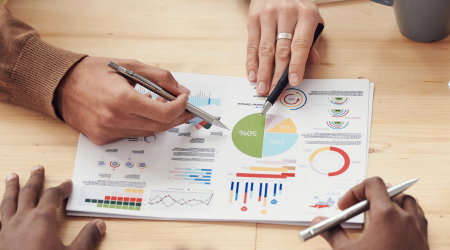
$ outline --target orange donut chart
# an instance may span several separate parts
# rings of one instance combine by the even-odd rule
[[[311,154],[309,158],[309,164],[312,169],[317,172],[325,175],[332,176],[337,176],[343,173],[349,168],[350,164],[350,159],[347,153],[341,149],[334,147],[326,147],[318,149]],[[342,167],[338,170],[334,172],[328,172],[328,173],[320,171],[314,164],[314,158],[320,153],[325,151],[331,151],[335,152],[339,154],[343,157],[344,161],[344,163]]]
[[[280,99],[281,104],[286,107],[290,108],[290,110],[296,110],[301,108],[306,104],[307,98],[305,94],[302,90],[295,88],[287,88],[284,95]]]

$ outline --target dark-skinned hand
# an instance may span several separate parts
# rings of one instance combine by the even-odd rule
[[[402,193],[391,200],[387,192],[385,184],[382,179],[378,177],[374,177],[366,180],[353,188],[342,197],[338,204],[339,208],[342,210],[346,209],[359,202],[367,199],[370,203],[370,211],[369,209],[370,222],[361,239],[355,241],[351,240],[343,228],[339,226],[329,231],[322,234],[334,250],[358,250],[362,249],[367,250],[429,250],[427,234],[427,221],[423,211],[414,197]],[[314,225],[325,219],[324,217],[316,217],[311,224]]]
[[[58,236],[58,231],[57,210],[63,200],[67,198],[71,192],[72,188],[72,184],[71,180],[66,180],[59,186],[47,189],[41,197],[41,193],[43,188],[45,172],[43,166],[35,165],[32,170],[31,175],[26,185],[21,190],[19,187],[19,178],[17,174],[13,173],[9,174],[6,179],[6,186],[1,205],[0,250],[25,250],[29,249],[38,250],[92,250],[96,248],[100,241],[106,230],[106,225],[102,220],[96,219],[87,224],[81,231],[71,245],[65,246]]]

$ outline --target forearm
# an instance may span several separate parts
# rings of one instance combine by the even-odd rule
[[[57,118],[52,102],[54,97],[55,90],[61,80],[68,70],[76,63],[85,56],[60,49],[50,45],[41,40],[37,31],[23,22],[13,17],[9,11],[4,6],[0,5],[0,101],[16,104],[37,110]]]

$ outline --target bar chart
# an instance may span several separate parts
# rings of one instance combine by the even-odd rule
[[[280,198],[285,199],[283,196],[283,183],[279,182],[263,182],[257,181],[246,180],[242,181],[230,181],[230,189],[229,204],[237,204],[242,212],[250,211],[253,212],[258,212],[264,215],[268,213],[269,205],[273,208],[274,207],[279,206]]]
[[[295,166],[296,160],[290,160],[286,159],[281,161],[263,161],[264,166],[250,166],[248,169],[249,171],[245,173],[236,173],[236,177],[243,178],[257,178],[280,179],[287,179],[295,176],[295,172],[296,168]]]
[[[83,186],[81,190],[80,199],[79,204],[85,206],[89,206],[95,208],[104,209],[102,208],[127,210],[140,211],[142,208],[142,204],[144,200],[144,189],[130,188],[119,188],[105,187],[87,186]]]
[[[190,185],[211,185],[211,181],[213,169],[211,167],[207,167],[200,165],[193,166],[189,166],[181,164],[171,164],[169,171],[168,179],[170,184],[175,185],[182,186],[187,184]]]

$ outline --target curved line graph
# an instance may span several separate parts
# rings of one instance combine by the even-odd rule
[[[210,194],[205,200],[197,199],[183,199],[185,198],[177,199],[175,198],[170,195],[161,196],[157,195],[153,198],[149,198],[149,204],[151,205],[160,204],[165,206],[166,207],[170,207],[176,204],[183,205],[187,205],[193,207],[193,206],[202,205],[209,205],[211,201],[214,194]],[[189,193],[187,194],[191,194],[193,193]]]

